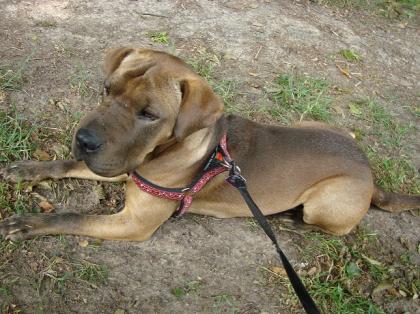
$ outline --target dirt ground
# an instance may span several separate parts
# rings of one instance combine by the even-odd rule
[[[166,50],[188,59],[202,55],[203,51],[220,57],[214,74],[217,79],[228,79],[237,82],[236,104],[257,106],[267,99],[264,87],[278,75],[292,70],[312,76],[326,78],[341,90],[350,91],[336,96],[334,105],[338,115],[345,115],[349,99],[361,97],[379,97],[397,119],[419,125],[419,116],[411,115],[408,108],[418,107],[420,87],[420,35],[418,23],[390,20],[365,12],[329,8],[305,1],[190,0],[168,1],[151,0],[139,1],[120,0],[110,1],[30,1],[0,0],[0,63],[16,66],[25,62],[23,90],[7,92],[6,98],[0,101],[0,108],[6,110],[14,106],[20,115],[49,127],[52,133],[61,129],[73,113],[85,113],[96,105],[102,77],[101,65],[105,49],[122,45],[132,45]],[[281,266],[265,234],[248,219],[233,219],[223,220],[191,215],[178,219],[172,219],[162,226],[150,240],[143,243],[108,241],[101,242],[81,237],[44,237],[19,244],[0,264],[0,281],[7,293],[0,293],[3,312],[47,313],[300,313],[302,309],[293,302],[285,285],[268,283],[260,267]],[[418,213],[408,212],[397,216],[371,209],[361,225],[376,232],[385,255],[384,260],[398,259],[408,249],[419,266],[420,220]],[[117,211],[122,201],[118,195],[121,186],[105,185],[106,198],[97,193],[99,183],[66,180],[56,188],[67,196],[59,195],[41,187],[37,192],[48,198],[57,212],[76,211],[92,213]],[[273,218],[281,244],[298,270],[307,266],[302,258],[301,236],[277,226],[295,227],[285,215]],[[107,280],[92,283],[88,280],[65,280],[65,273],[87,263],[93,263],[106,269]],[[378,302],[386,313],[419,313],[419,299],[398,296],[390,300]],[[334,58],[338,51],[351,48],[363,55],[363,63],[354,66],[353,74],[344,75],[338,68]],[[418,170],[420,166],[420,146],[418,128],[407,135],[411,151],[408,157]],[[168,31],[169,44],[153,43],[150,33]],[[342,126],[352,127],[352,120],[342,119]],[[77,85],[86,81],[86,86]]]

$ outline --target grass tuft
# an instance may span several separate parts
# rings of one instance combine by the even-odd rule
[[[183,286],[175,287],[171,289],[171,294],[178,298],[182,298],[188,295],[197,294],[201,288],[202,282],[198,280],[193,280],[191,281],[187,281]]]
[[[53,28],[57,27],[57,22],[54,20],[50,19],[46,19],[44,20],[40,20],[35,23],[35,26],[37,26],[45,28]]]
[[[22,72],[18,70],[19,71],[14,71],[10,69],[0,67],[0,89],[13,91],[16,90],[20,90],[23,83]]]
[[[79,95],[83,97],[88,97],[92,95],[95,90],[92,86],[93,75],[84,65],[78,64],[75,68],[70,74],[69,78],[69,82],[71,89]]]
[[[83,280],[92,284],[105,283],[108,277],[108,272],[105,266],[96,264],[90,262],[84,261],[82,264],[78,265],[76,270],[75,273],[76,278]]]
[[[159,43],[164,45],[168,45],[169,43],[169,35],[168,33],[163,31],[164,32],[150,32],[148,35],[151,40],[156,43]]]
[[[390,269],[370,257],[368,252],[370,248],[378,245],[378,241],[374,234],[358,232],[358,240],[335,237],[315,232],[310,232],[305,235],[306,244],[303,259],[312,262],[301,273],[304,283],[320,308],[325,313],[338,313],[342,314],[353,313],[385,313],[382,309],[376,304],[370,296],[366,294],[366,289],[376,285],[390,277]],[[298,301],[292,290],[291,284],[284,275],[277,275],[263,267],[264,275],[268,281],[275,282],[276,279],[286,286],[292,296],[292,304],[297,304]]]
[[[231,113],[236,111],[234,101],[237,94],[237,89],[238,85],[236,81],[223,79],[219,80],[215,78],[214,71],[216,67],[220,66],[220,58],[215,54],[211,54],[206,51],[201,51],[199,57],[194,59],[189,60],[188,64],[191,65],[195,72],[196,72],[206,80],[212,87],[216,94],[220,96],[225,106],[226,113]]]
[[[293,120],[290,116],[290,111],[291,111],[298,115],[299,120],[312,119],[322,121],[329,121],[331,118],[330,104],[331,100],[327,93],[328,89],[328,85],[325,80],[313,78],[308,76],[298,76],[291,74],[283,74],[278,77],[273,88],[268,91],[271,97],[275,101],[276,106],[268,110],[272,116],[288,116]]]
[[[351,61],[351,62],[355,61],[359,61],[361,60],[361,56],[355,51],[350,49],[344,49],[340,51],[340,53],[347,61]]]
[[[0,65],[0,91],[5,90],[14,91],[21,90],[24,82],[23,73],[26,69],[36,50],[33,50],[26,58],[23,62],[22,61],[16,71],[12,69],[8,66],[4,65]]]
[[[0,162],[8,162],[20,159],[28,159],[36,146],[31,142],[31,137],[37,129],[28,122],[28,121],[19,116],[14,108],[9,114],[0,109]]]
[[[36,133],[36,128],[27,121],[18,115],[15,109],[10,112],[6,112],[0,109],[0,164],[9,162],[22,159],[29,159],[35,149],[36,145],[31,137]],[[31,188],[22,183],[14,185],[4,182],[0,182],[0,218],[8,213],[23,213],[28,211],[32,206],[29,194],[25,191]]]
[[[372,167],[377,178],[376,183],[387,191],[404,191],[409,193],[418,194],[420,193],[420,177],[413,164],[409,160],[402,157],[391,157],[385,156],[376,149],[372,147],[368,147],[365,151],[370,161]]]
[[[369,158],[372,167],[377,178],[376,183],[387,191],[402,191],[412,193],[420,193],[420,177],[411,161],[406,157],[408,153],[405,137],[413,126],[407,124],[401,123],[386,110],[378,101],[371,99],[367,99],[349,103],[349,113],[363,123],[365,136],[370,136],[377,143],[365,143],[361,146]],[[357,139],[363,139],[362,134],[358,133]]]

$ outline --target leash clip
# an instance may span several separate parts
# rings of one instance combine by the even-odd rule
[[[241,171],[240,167],[235,164],[234,160],[232,160],[228,162],[229,164],[229,177],[232,178],[239,179],[244,182],[246,182],[246,179],[241,175]]]

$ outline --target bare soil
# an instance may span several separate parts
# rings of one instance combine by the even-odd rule
[[[131,45],[161,49],[189,58],[197,57],[204,50],[220,57],[220,66],[215,68],[216,78],[238,81],[237,103],[257,106],[269,101],[263,89],[279,74],[294,71],[326,79],[341,89],[350,91],[336,96],[337,113],[344,115],[349,100],[361,97],[379,97],[397,119],[418,125],[419,119],[409,114],[407,108],[418,107],[420,84],[420,32],[417,24],[385,19],[366,12],[352,12],[324,7],[305,1],[250,1],[244,0],[194,1],[132,1],[126,0],[104,1],[32,1],[0,0],[0,63],[17,69],[26,59],[22,91],[8,92],[0,107],[6,110],[14,106],[21,115],[44,126],[61,130],[73,112],[84,113],[95,107],[102,79],[101,65],[105,49],[122,45]],[[11,289],[0,295],[3,312],[45,313],[145,313],[301,313],[300,307],[294,305],[285,286],[268,284],[260,267],[281,266],[265,234],[246,219],[223,220],[191,215],[179,219],[171,219],[158,230],[151,240],[141,243],[110,241],[100,242],[73,236],[45,237],[22,243],[8,255],[0,266],[0,282]],[[377,233],[384,252],[383,260],[395,259],[408,250],[415,256],[415,262],[419,265],[420,219],[416,213],[409,212],[397,215],[371,210],[361,224]],[[66,180],[57,187],[58,194],[39,187],[37,192],[47,197],[58,212],[78,210],[89,213],[112,213],[121,205],[121,185],[104,185],[105,197],[94,192],[99,183]],[[108,280],[89,285],[86,280],[58,280],[86,260],[107,268]],[[280,241],[297,270],[305,266],[301,260],[300,235],[276,228]],[[362,56],[364,61],[355,67],[350,77],[342,74],[337,67],[335,57],[340,49],[356,49]],[[380,303],[388,313],[419,312],[419,301],[402,297]],[[85,95],[70,86],[78,69],[82,69],[88,83]],[[412,160],[418,169],[420,165],[420,143],[417,131],[411,134]],[[168,31],[170,40],[169,46],[152,42],[148,34],[152,31]],[[289,218],[285,215],[271,219],[276,226],[290,225]],[[348,117],[343,124],[350,127],[352,117]]]

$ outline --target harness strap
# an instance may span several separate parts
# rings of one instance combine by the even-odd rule
[[[160,198],[180,201],[179,207],[174,214],[174,216],[183,215],[191,206],[194,196],[213,178],[221,173],[229,170],[228,164],[224,162],[225,158],[230,158],[228,151],[227,153],[226,135],[225,133],[220,142],[200,172],[188,187],[184,188],[168,188],[157,185],[149,181],[140,175],[135,170],[131,174],[133,180],[140,189],[147,193]]]

